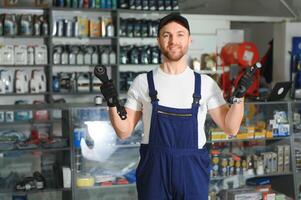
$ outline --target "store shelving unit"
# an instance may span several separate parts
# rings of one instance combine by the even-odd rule
[[[29,198],[35,199],[40,194],[54,198],[71,199],[71,188],[64,188],[61,173],[61,167],[68,166],[71,170],[71,149],[68,131],[66,128],[65,120],[62,116],[67,111],[62,109],[54,108],[45,104],[41,105],[20,105],[0,106],[0,112],[6,117],[6,112],[10,112],[14,117],[13,121],[6,122],[6,118],[0,123],[1,141],[8,141],[6,142],[1,142],[0,149],[1,160],[0,162],[1,168],[0,177],[0,197],[4,199],[8,199],[16,195],[25,195]],[[45,180],[43,189],[33,189],[34,185],[32,185],[25,190],[16,190],[14,186],[22,181],[26,177],[31,177],[35,171],[40,171]],[[47,115],[47,118],[35,114],[41,111]],[[57,140],[57,142],[52,143],[45,142],[49,140]],[[34,136],[40,138],[38,142],[34,140]],[[23,118],[15,117],[23,115]],[[23,144],[30,144],[27,146]],[[16,135],[18,135],[18,140]],[[31,144],[36,144],[32,146]]]
[[[122,45],[145,44],[156,44],[156,37],[127,37],[119,35],[120,25],[120,18],[126,18],[145,19],[156,20],[172,11],[153,11],[122,9],[113,10],[109,9],[102,9],[80,8],[81,9],[54,7],[50,5],[44,8],[18,7],[1,8],[0,13],[6,12],[11,13],[20,13],[43,14],[48,15],[49,27],[49,35],[40,37],[32,36],[0,36],[0,43],[6,42],[23,44],[26,41],[33,41],[38,44],[42,42],[48,45],[48,63],[44,65],[0,65],[0,68],[37,68],[44,69],[47,79],[47,92],[42,93],[10,94],[0,94],[1,97],[6,97],[10,98],[13,96],[22,97],[31,97],[42,96],[47,103],[46,105],[6,105],[0,106],[0,110],[30,110],[32,111],[44,109],[55,110],[59,109],[63,110],[61,119],[50,119],[46,122],[28,121],[24,122],[0,123],[0,128],[5,128],[12,126],[26,125],[30,126],[62,123],[63,134],[69,141],[69,146],[62,148],[41,148],[22,150],[22,152],[29,153],[48,153],[61,154],[57,156],[64,165],[69,166],[72,172],[71,177],[72,183],[70,188],[52,188],[39,191],[28,191],[27,194],[43,192],[62,192],[62,199],[75,199],[100,198],[109,197],[110,194],[123,193],[135,198],[136,194],[135,189],[135,184],[131,183],[124,185],[77,187],[76,182],[77,175],[76,168],[76,158],[77,150],[74,146],[74,128],[80,126],[81,122],[77,120],[76,110],[87,110],[88,114],[90,109],[94,110],[101,109],[106,113],[105,105],[96,108],[93,102],[93,97],[101,94],[97,91],[93,92],[54,92],[52,88],[53,83],[52,78],[55,73],[62,71],[90,72],[92,73],[94,69],[94,65],[70,65],[54,64],[53,59],[54,47],[57,45],[107,45],[112,46],[116,52],[116,64],[111,64],[112,77],[119,91],[120,89],[120,72],[127,72],[129,71],[137,73],[151,70],[158,66],[157,64],[120,64],[120,49]],[[112,17],[115,27],[115,35],[112,37],[59,37],[53,35],[52,25],[56,19],[65,17],[71,18],[78,15],[95,16],[108,16]],[[295,135],[291,130],[290,136],[273,138],[238,139],[206,141],[211,146],[220,143],[227,143],[232,150],[235,143],[253,142],[258,141],[265,143],[267,146],[279,142],[284,142],[291,145],[291,163],[289,172],[271,173],[263,175],[254,175],[254,177],[270,177],[283,180],[294,181],[294,196],[301,195],[297,193],[298,189],[296,173],[298,174],[294,160],[295,154]],[[251,104],[262,106],[277,106],[279,103],[289,107],[285,110],[288,114],[290,123],[292,122],[292,111],[301,103],[283,102],[251,102]],[[265,18],[267,19],[247,17],[245,21],[238,17],[227,17],[231,21],[244,21],[248,22],[252,21],[269,22],[281,21],[284,18]],[[135,161],[138,161],[138,152],[139,144],[124,144],[114,143],[113,147],[123,150],[130,149],[135,149],[136,153]],[[55,103],[56,98],[78,99],[86,103]],[[221,181],[229,177],[221,176],[211,178],[212,182]],[[0,151],[0,156],[6,152],[13,153],[20,153],[21,150],[15,149],[5,151]],[[10,190],[0,190],[0,194],[21,193]],[[215,72],[209,71],[201,71],[202,73],[211,74],[219,74],[223,72],[219,70]],[[211,16],[205,16],[203,20],[215,18]],[[86,160],[87,165],[92,163]],[[294,104],[294,108],[290,107]]]

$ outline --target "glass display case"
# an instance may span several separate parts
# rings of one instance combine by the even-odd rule
[[[108,112],[106,107],[93,107],[89,108],[72,108],[72,120],[71,125],[72,129],[73,151],[74,183],[74,199],[108,199],[112,200],[127,199],[132,200],[137,198],[135,184],[136,180],[135,176],[135,172],[139,159],[139,148],[142,135],[142,124],[140,121],[133,132],[131,137],[125,140],[120,140],[117,136],[109,120]]]
[[[70,155],[69,137],[66,133],[66,128],[63,117],[65,110],[57,109],[53,109],[43,105],[39,105],[34,107],[30,105],[18,106],[5,106],[5,108],[0,107],[0,200],[13,199],[31,199],[35,200],[43,197],[43,199],[71,199],[71,184],[66,185],[66,181],[71,182],[71,176],[67,177],[63,181],[63,168],[67,170],[71,171],[70,164],[71,164]]]
[[[140,120],[129,139],[119,140],[110,122],[106,106],[86,105],[51,106],[39,105],[35,107],[24,105],[0,107],[0,199],[10,199],[14,196],[30,199],[95,199],[114,200],[124,199],[133,200],[137,199],[135,174],[139,159],[139,148],[141,139],[143,135],[143,125]],[[242,125],[237,136],[228,136],[216,127],[208,115],[206,123],[207,146],[210,150],[211,164],[210,198],[222,199],[232,191],[245,187],[254,188],[255,180],[266,181],[268,186],[279,195],[290,197],[299,196],[300,178],[300,147],[301,142],[300,125],[300,103],[289,102],[245,103],[245,113]],[[286,187],[292,184],[296,187]]]
[[[226,192],[241,188],[245,188],[247,184],[249,189],[259,180],[268,182],[267,186],[278,196],[294,197],[294,188],[285,186],[294,184],[294,163],[291,158],[292,156],[292,142],[290,120],[291,113],[290,108],[291,104],[286,102],[260,102],[255,103],[246,103],[245,108],[245,115],[238,135],[232,137],[226,135],[216,127],[208,115],[206,123],[207,141],[207,146],[210,150],[211,164],[210,198],[225,199]],[[116,135],[110,123],[107,108],[103,107],[92,107],[90,108],[72,108],[71,126],[72,134],[72,153],[74,172],[74,199],[131,199],[129,200],[137,199],[135,184],[135,170],[139,160],[139,146],[143,131],[142,123],[140,121],[135,130],[130,138],[126,140],[120,140]]]
[[[287,184],[292,185],[294,184],[292,169],[293,165],[291,161],[291,140],[289,103],[283,102],[261,102],[251,103],[246,102],[245,109],[244,118],[238,134],[232,137],[227,135],[216,127],[216,126],[209,118],[206,123],[208,135],[208,141],[211,151],[211,166],[210,198],[225,199],[225,196],[234,194],[237,188],[248,188],[248,190],[255,191],[260,195],[269,188],[269,191],[273,191],[277,195],[285,195],[294,198],[294,189],[291,187],[287,187]],[[262,191],[258,192],[259,185],[264,183]]]

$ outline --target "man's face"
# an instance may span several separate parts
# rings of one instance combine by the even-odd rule
[[[185,27],[178,23],[175,22],[171,22],[162,27],[160,31],[159,37],[157,38],[158,44],[160,48],[163,55],[170,61],[178,61],[187,53],[188,49],[189,46],[191,42],[191,38],[188,31]]]

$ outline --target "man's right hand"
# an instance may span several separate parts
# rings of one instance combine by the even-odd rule
[[[107,102],[107,105],[110,107],[115,107],[117,105],[118,99],[118,94],[116,89],[114,85],[112,80],[109,80],[109,81],[102,84],[100,88],[102,94],[104,98]]]

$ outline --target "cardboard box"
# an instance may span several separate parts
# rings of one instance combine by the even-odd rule
[[[14,46],[12,45],[5,45],[3,46],[2,47],[0,53],[1,53],[0,56],[0,64],[5,65],[13,65],[14,63]]]
[[[27,63],[27,46],[23,45],[17,45],[19,46],[15,46],[14,51],[14,63],[17,65],[26,65]]]
[[[229,138],[229,136],[228,135],[224,133],[225,132],[219,129],[212,129],[211,132],[211,141],[224,140],[228,140]]]
[[[251,190],[232,190],[234,191],[229,191],[228,196],[228,200],[247,200],[245,199],[250,200],[262,200],[262,193],[257,191]]]
[[[265,138],[266,136],[266,131],[264,130],[257,130],[259,131],[255,131],[254,136],[254,138]]]
[[[263,200],[275,200],[276,194],[272,192],[270,193],[263,193]]]
[[[288,145],[284,145],[284,161],[283,159],[284,163],[284,167],[283,165],[284,172],[289,172],[290,170],[290,146]]]
[[[38,65],[43,65],[48,64],[48,50],[46,45],[38,45],[37,47],[36,45],[34,51],[35,55],[35,64]]]
[[[84,17],[79,16],[77,17],[78,27],[78,35],[81,37],[88,37],[89,33],[89,21],[87,17],[83,16]]]
[[[99,37],[101,36],[101,32],[100,21],[99,19],[90,19],[90,37]]]
[[[244,132],[241,132],[237,134],[236,137],[238,139],[248,139],[248,133]]]
[[[266,138],[273,138],[273,132],[269,130],[267,130],[266,133]]]
[[[271,173],[276,173],[277,171],[277,154],[274,152],[269,153],[271,154]]]
[[[277,154],[277,171],[281,173],[282,172],[284,171],[283,166],[284,168],[284,161],[283,163],[284,155],[284,149],[282,145],[278,145],[276,148]]]

